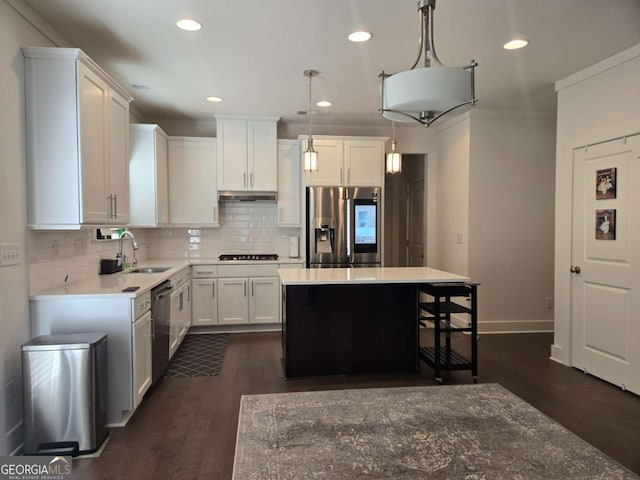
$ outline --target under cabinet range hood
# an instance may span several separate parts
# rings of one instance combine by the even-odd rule
[[[277,192],[260,192],[256,191],[246,192],[226,192],[219,192],[219,202],[275,202],[277,201]]]

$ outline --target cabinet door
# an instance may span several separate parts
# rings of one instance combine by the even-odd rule
[[[170,301],[169,343],[169,358],[173,357],[179,345],[179,337],[181,316],[181,312],[180,291],[176,291],[171,294]]]
[[[149,311],[133,323],[132,333],[133,355],[133,378],[134,382],[133,387],[134,408],[139,405],[144,395],[151,385],[152,379],[152,343],[151,339],[152,323],[152,319],[151,312]]]
[[[278,226],[290,226],[299,227],[301,224],[301,167],[300,146],[299,142],[283,140],[278,142],[278,163],[277,167],[278,177]]]
[[[315,172],[305,172],[305,184],[311,186],[339,186],[345,183],[345,174],[343,166],[343,140],[314,139],[314,147],[318,154],[318,170]],[[302,140],[302,150],[306,149],[306,140]]]
[[[248,278],[218,278],[219,293],[218,302],[218,324],[244,324],[248,323]]]
[[[255,191],[276,191],[278,186],[277,167],[278,148],[277,141],[277,126],[275,121],[263,121],[251,120],[247,122],[247,157],[248,189]]]
[[[384,182],[383,167],[384,155],[382,142],[378,141],[360,141],[344,140],[344,156],[345,173],[344,184],[351,186],[383,186]]]
[[[109,91],[108,114],[108,160],[107,164],[108,172],[108,192],[111,196],[109,224],[129,224],[129,218],[129,105],[128,101],[119,95],[114,90]]]
[[[169,224],[169,215],[168,178],[167,174],[168,166],[168,148],[166,136],[156,131],[155,136],[156,181],[156,224]]]
[[[217,283],[216,279],[194,279],[192,282],[193,297],[192,302],[192,323],[194,326],[207,325],[214,325],[218,324],[217,317],[218,302],[216,293]]]
[[[224,119],[217,120],[217,143],[218,163],[217,167],[218,179],[218,189],[222,191],[238,191],[247,190],[249,180],[247,172],[247,120]]]
[[[169,177],[169,219],[171,224],[178,225],[201,226],[219,226],[218,219],[218,203],[216,183],[216,140],[205,138],[174,137],[169,139],[168,173]]]
[[[108,136],[107,131],[109,91],[107,84],[98,76],[82,63],[78,63],[78,86],[79,106],[80,144],[81,208],[82,214],[81,223],[107,223],[111,201],[110,193],[107,189],[107,148]]]
[[[280,285],[279,278],[275,277],[258,277],[250,279],[250,300],[249,305],[250,309],[249,316],[249,323],[277,323],[280,321],[279,308],[279,289]]]

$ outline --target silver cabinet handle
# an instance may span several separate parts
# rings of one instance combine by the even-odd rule
[[[212,298],[215,298],[215,283],[213,283],[212,286]]]
[[[245,281],[243,282],[244,288],[244,295],[246,298],[247,294],[247,282]]]
[[[253,173],[251,173],[249,174],[250,180],[250,186],[252,187],[254,186],[253,177]]]
[[[251,295],[253,298],[254,294],[254,286],[255,284],[252,280],[251,285]]]
[[[246,187],[247,187],[246,174],[247,173],[243,173],[243,186]]]
[[[581,273],[581,269],[580,266],[571,266],[570,271],[571,273],[575,273],[577,274]]]
[[[117,203],[117,194],[114,194],[114,218],[117,218],[118,214]]]
[[[213,209],[213,217],[214,223],[218,221],[217,216],[217,208],[214,204]]]
[[[347,182],[348,184],[352,183],[350,181],[350,169],[348,169],[347,172]]]
[[[340,168],[340,182],[342,185],[343,181],[343,170],[344,169]]]

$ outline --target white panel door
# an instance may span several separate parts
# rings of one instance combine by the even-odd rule
[[[133,323],[133,336],[132,340],[133,348],[133,352],[134,394],[134,408],[139,405],[144,395],[151,385],[152,381],[152,342],[151,338],[152,326],[151,324],[152,320],[151,312],[149,311]]]
[[[345,140],[344,143],[345,185],[352,186],[384,186],[383,163],[383,144],[379,141],[365,141]]]
[[[280,283],[278,277],[260,277],[250,279],[250,297],[249,308],[250,306],[249,319],[249,323],[276,323],[280,322],[279,307],[280,296],[279,298]]]
[[[278,153],[277,144],[277,123],[274,121],[261,121],[251,120],[247,122],[247,157],[248,189],[255,191],[277,191],[277,157]]]
[[[82,214],[81,223],[107,223],[111,199],[110,194],[107,190],[107,117],[109,90],[107,85],[102,79],[81,63],[78,63],[79,89],[79,106],[80,150],[81,154],[80,169],[82,189],[81,203]]]
[[[217,281],[214,279],[194,279],[192,282],[193,297],[192,304],[192,323],[194,326],[207,325],[217,325],[217,298],[216,293]]]
[[[129,147],[129,105],[126,99],[111,90],[109,94],[108,113],[108,136],[109,140],[108,147],[108,191],[113,197],[109,223],[116,224],[129,224],[129,158],[130,154]]]
[[[247,158],[247,124],[246,120],[227,119],[223,120],[217,120],[217,151],[218,155],[217,174],[218,176],[217,181],[218,189],[222,191],[240,191],[248,189]]]
[[[218,285],[219,292],[218,303],[218,324],[244,324],[248,323],[248,278],[218,278]]]
[[[640,394],[640,189],[640,135],[622,140],[616,140],[574,151],[574,187],[572,261],[571,271],[572,295],[572,365],[598,377]]]
[[[313,139],[314,148],[318,153],[318,170],[314,172],[305,172],[305,183],[309,186],[339,186],[344,184],[345,175],[343,161],[344,157],[343,140]],[[301,147],[304,152],[307,146],[307,141],[303,139]]]

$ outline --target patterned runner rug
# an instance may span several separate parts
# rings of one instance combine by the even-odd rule
[[[394,388],[308,392],[243,396],[241,400],[233,480],[354,479],[457,479],[490,480],[535,479],[544,480],[559,479],[638,479],[635,475],[498,384]]]
[[[183,342],[175,354],[163,376],[168,378],[173,377],[183,377],[206,376],[218,375],[221,368],[228,341],[229,334],[188,334],[183,341]]]

